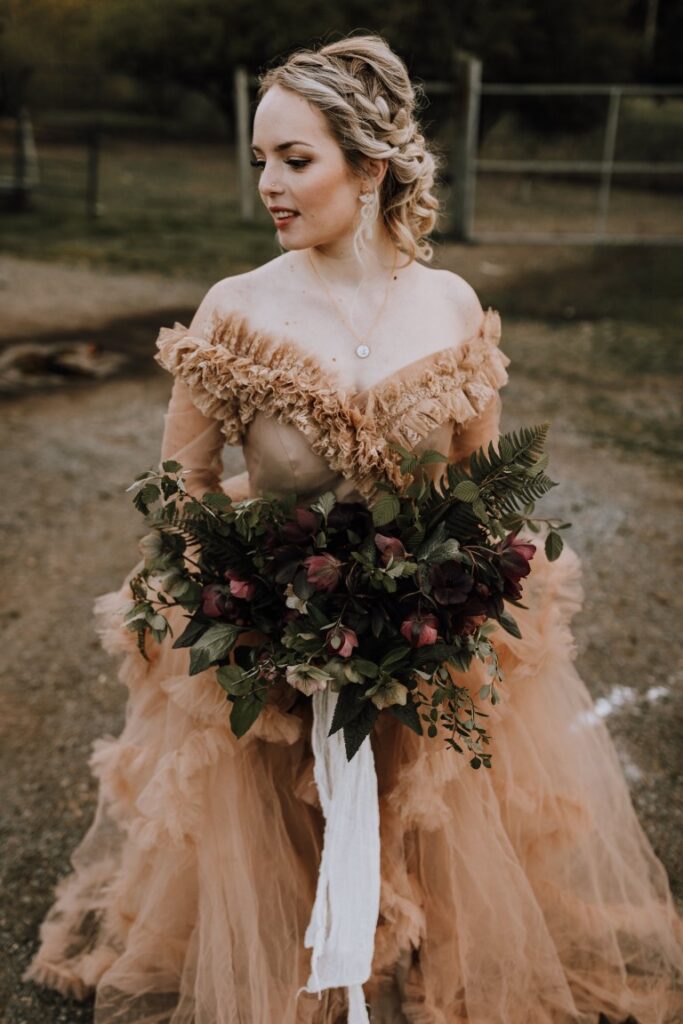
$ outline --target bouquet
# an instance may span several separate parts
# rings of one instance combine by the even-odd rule
[[[522,525],[537,533],[546,521],[545,552],[551,561],[563,550],[560,531],[572,524],[533,517],[535,501],[556,484],[545,474],[547,424],[500,436],[498,443],[472,453],[467,465],[448,465],[436,481],[426,468],[447,459],[433,450],[416,455],[399,448],[404,485],[400,490],[380,482],[371,503],[339,503],[330,492],[307,504],[267,495],[236,502],[223,493],[207,492],[200,501],[186,492],[182,464],[166,460],[158,472],[145,471],[128,490],[151,531],[139,543],[145,566],[130,582],[132,600],[125,617],[126,627],[137,633],[138,647],[144,658],[147,634],[160,643],[172,630],[166,614],[174,605],[185,609],[187,624],[172,646],[189,649],[190,675],[214,668],[216,683],[225,690],[233,733],[241,738],[263,710],[275,685],[291,685],[301,701],[328,687],[338,695],[329,736],[342,728],[347,759],[351,760],[381,714],[391,714],[419,735],[442,736],[453,751],[469,755],[472,768],[491,767],[490,738],[481,720],[488,717],[459,678],[477,658],[486,664],[489,681],[478,690],[478,700],[498,704],[502,674],[494,642],[497,628],[521,636],[510,607],[522,607],[522,582],[537,546],[518,537]]]

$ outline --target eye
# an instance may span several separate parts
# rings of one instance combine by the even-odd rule
[[[284,162],[298,171],[310,163],[309,159],[291,158]],[[253,158],[250,161],[250,165],[255,168],[263,169],[265,165],[265,160]]]

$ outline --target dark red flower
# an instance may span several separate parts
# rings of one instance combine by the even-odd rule
[[[531,568],[529,563],[536,551],[536,545],[526,542],[516,541],[519,529],[511,533],[496,545],[496,549],[500,554],[499,567],[504,579],[504,594],[515,599],[521,598],[522,590],[519,584],[520,579],[529,575]]]
[[[385,567],[394,560],[401,560],[405,559],[406,553],[405,547],[398,538],[386,536],[376,532],[374,540],[376,546],[380,552],[380,560]]]
[[[229,599],[223,587],[218,584],[208,584],[202,588],[202,610],[203,614],[210,618],[219,618],[225,615],[227,608]]]
[[[284,524],[281,531],[283,539],[288,543],[299,545],[307,543],[319,530],[320,519],[312,510],[297,506],[293,511],[293,519]]]
[[[472,589],[474,583],[473,578],[460,563],[453,561],[448,561],[443,563],[430,566],[429,577],[433,590],[433,596],[437,603],[446,606],[454,605],[463,603]]]
[[[334,591],[340,582],[342,562],[330,554],[308,556],[303,563],[307,571],[307,580],[315,589],[329,592]]]
[[[227,570],[224,575],[229,582],[229,587],[231,596],[245,600],[251,600],[255,592],[255,583],[241,579],[234,570]]]
[[[465,616],[463,620],[460,632],[466,635],[469,635],[475,632],[477,628],[481,625],[488,619],[488,615],[485,612],[480,614],[474,614]]]
[[[402,624],[400,628],[400,632],[411,645],[416,648],[436,643],[438,636],[438,619],[433,615],[429,615],[421,616],[416,613],[407,618]]]

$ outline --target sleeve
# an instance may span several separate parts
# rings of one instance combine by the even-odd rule
[[[456,423],[452,433],[449,457],[449,463],[461,463],[466,467],[471,453],[481,447],[487,448],[490,441],[497,442],[500,431],[500,422],[502,407],[500,392],[496,391],[481,413],[463,423]]]
[[[203,414],[192,402],[189,389],[182,379],[175,377],[173,383],[170,400],[164,418],[164,428],[161,449],[161,462],[172,459],[178,461],[187,472],[185,482],[188,492],[196,498],[201,498],[206,491],[221,492],[222,452],[225,441],[218,420]]]
[[[210,337],[213,312],[219,297],[220,285],[214,285],[206,294],[187,329],[177,322],[173,328],[161,328],[156,344],[158,351],[155,360],[174,376],[173,387],[165,419],[160,462],[172,459],[178,461],[188,471],[185,481],[188,492],[199,499],[207,492],[224,492],[236,501],[249,496],[249,481],[246,472],[221,481],[223,467],[222,454],[225,443],[239,444],[239,425],[235,403],[226,397],[220,398],[201,386],[209,363],[218,361]]]

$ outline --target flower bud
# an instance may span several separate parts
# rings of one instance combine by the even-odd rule
[[[400,628],[400,632],[409,643],[416,648],[436,643],[438,636],[438,621],[435,615],[420,616],[415,614],[408,617],[402,624]]]

